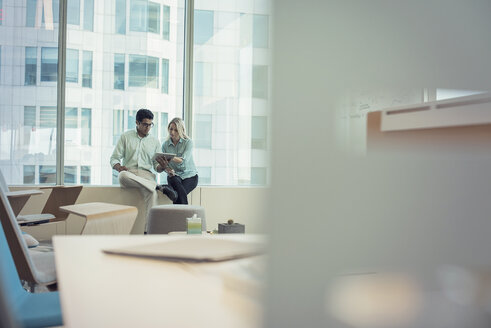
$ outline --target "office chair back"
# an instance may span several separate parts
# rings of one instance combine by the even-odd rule
[[[0,191],[5,192],[3,193],[9,192],[9,189],[5,179],[1,171],[0,172]]]
[[[22,286],[15,265],[14,261],[7,242],[5,232],[0,224],[0,327],[35,327],[60,326],[63,324],[61,314],[61,310],[59,296],[58,292],[32,294],[25,291]]]
[[[7,197],[2,189],[0,191],[0,219],[10,251],[14,260],[20,279],[24,280],[32,284],[50,285],[56,283],[56,275],[54,271],[54,253],[39,253],[38,260],[36,265],[29,254],[27,246],[22,236],[22,234]]]

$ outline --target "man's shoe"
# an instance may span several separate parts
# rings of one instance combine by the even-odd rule
[[[156,188],[159,190],[165,195],[173,202],[177,200],[178,196],[177,192],[173,189],[167,185],[161,185]]]

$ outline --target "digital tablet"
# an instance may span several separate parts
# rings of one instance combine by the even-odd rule
[[[158,152],[154,154],[153,159],[153,160],[157,160],[157,158],[161,158],[162,157],[169,161],[176,156],[176,154],[168,153],[162,153]]]

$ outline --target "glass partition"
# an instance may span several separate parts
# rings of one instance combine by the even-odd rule
[[[135,128],[135,113],[140,108],[150,109],[154,114],[154,126],[151,133],[158,138],[167,135],[166,130],[167,118],[182,115],[184,15],[184,0],[125,0],[103,1],[81,0],[72,6],[74,16],[76,7],[79,20],[73,19],[68,22],[67,33],[67,68],[66,107],[71,113],[65,117],[65,171],[68,166],[72,171],[69,175],[65,174],[65,183],[98,184],[106,185],[117,184],[118,180],[110,166],[109,159],[119,137],[124,131]],[[74,58],[79,58],[77,64]]]
[[[227,185],[264,185],[268,183],[269,153],[270,149],[268,136],[270,120],[270,77],[271,72],[270,57],[270,0],[250,1],[196,0],[194,13],[193,112],[193,133],[195,148],[195,159],[200,178],[200,184]]]
[[[56,180],[56,133],[58,38],[59,2],[48,0],[24,0],[25,5],[19,5],[17,0],[0,0],[0,169],[4,175],[8,184],[54,184]]]

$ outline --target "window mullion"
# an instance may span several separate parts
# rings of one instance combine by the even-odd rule
[[[66,63],[66,44],[67,22],[67,0],[60,0],[59,5],[59,24],[58,47],[58,58],[57,91],[57,125],[56,129],[57,133],[56,144],[56,185],[64,185],[64,138],[65,132],[64,128],[65,124],[65,97]]]
[[[193,94],[192,90],[193,76],[193,66],[194,26],[194,0],[186,0],[185,11],[185,21],[184,64],[184,72],[183,95],[183,102],[184,106],[183,113],[183,118],[185,122],[188,135],[192,138],[193,136],[192,122],[193,113],[192,108]]]

